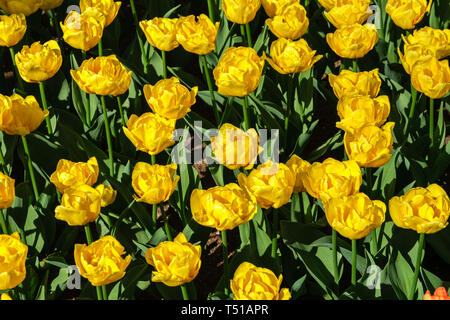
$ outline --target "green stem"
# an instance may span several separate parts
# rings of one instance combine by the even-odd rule
[[[433,148],[434,146],[434,99],[431,99],[430,97],[430,104],[429,123],[429,130],[430,144],[430,148]]]
[[[272,238],[271,257],[275,259],[277,256],[277,248],[278,228],[278,212],[275,208],[273,211],[272,209],[273,219]]]
[[[351,281],[352,285],[356,285],[356,268],[357,254],[356,245],[356,241],[354,238],[352,241],[352,266],[351,277]]]
[[[408,300],[413,300],[417,285],[420,267],[421,265],[422,257],[423,245],[424,247],[425,234],[421,232],[419,239],[419,247],[418,249],[416,261],[414,275],[411,285],[411,290],[408,295]]]
[[[15,54],[14,49],[13,47],[9,47],[9,49],[11,57],[14,70],[14,72],[16,76],[19,88],[22,92],[25,92],[23,79],[21,77],[18,71],[17,66],[15,60]]]
[[[224,268],[225,288],[225,294],[228,295],[229,293],[228,287],[229,275],[228,255],[228,246],[227,235],[226,230],[222,230],[224,231],[221,231],[222,245],[223,260]]]
[[[182,184],[180,181],[178,184],[179,196],[179,198],[181,210],[181,217],[184,225],[185,227],[188,223],[185,210],[184,196],[183,195]],[[179,176],[181,177],[181,169],[178,165]]]
[[[142,38],[139,32],[140,27],[139,26],[139,22],[134,2],[134,0],[130,0],[131,9],[136,30],[136,33],[141,53],[141,57],[143,58],[143,70],[145,75],[147,75],[148,71],[148,58],[145,52]]]
[[[352,71],[354,72],[358,72],[358,68],[357,61],[356,59],[353,59],[353,64]]]
[[[5,214],[5,210],[0,210],[0,222],[2,229],[3,234],[9,234],[5,219],[4,214]]]
[[[247,41],[246,40],[246,34],[245,25],[241,24],[240,27],[240,29],[242,37],[243,42]]]
[[[411,98],[412,98],[410,111],[409,116],[409,122],[413,118],[415,109],[417,95],[417,91],[414,87],[412,83],[411,84]]]
[[[99,56],[103,56],[103,48],[102,39],[100,39],[98,43],[98,54]]]
[[[184,300],[190,300],[189,297],[187,289],[185,285],[182,285],[180,286],[182,294]]]
[[[211,77],[207,63],[206,58],[203,54],[201,57],[203,64],[205,77],[206,79],[210,95],[213,106],[212,105],[215,118],[218,125],[220,121],[220,118],[217,105],[215,98]]]
[[[26,141],[26,136],[21,136],[25,154],[27,158],[28,168],[32,185],[33,190],[35,199],[37,202],[39,199],[39,193],[37,187],[34,171],[32,164],[32,161],[28,146],[27,139]]]
[[[108,149],[109,158],[110,166],[110,175],[113,177],[115,174],[114,166],[113,153],[112,145],[111,132],[107,114],[105,98],[102,94],[101,98],[102,108],[104,120],[106,134]]]
[[[7,173],[7,169],[6,162],[4,158],[3,154],[1,150],[1,147],[0,150],[0,160],[2,168],[2,170],[5,175],[9,175]]]
[[[284,142],[285,152],[286,152],[288,140],[289,135],[288,135],[290,111],[293,105],[294,89],[294,76],[292,75],[288,75],[288,83],[287,102],[285,112],[285,120],[284,124],[285,138],[285,144]]]
[[[153,204],[152,207],[152,217],[153,231],[155,232],[157,228],[157,204]],[[155,155],[151,155],[151,164],[154,165],[156,164],[156,157]]]
[[[170,228],[166,214],[164,210],[163,206],[160,207],[164,222],[164,226],[166,234],[167,237],[169,241],[173,241],[173,238],[171,233]]]
[[[166,79],[167,79],[167,67],[166,56],[166,52],[163,50],[161,50],[161,54],[163,67],[163,78]]]
[[[337,231],[333,229],[332,230],[332,249],[333,267],[333,271],[334,279],[337,286],[339,282],[339,277],[337,259]]]
[[[108,297],[108,295],[106,285],[105,285],[101,286],[102,293],[103,299],[104,300],[109,300]]]
[[[253,46],[252,43],[251,32],[249,23],[248,22],[245,26],[246,31],[246,35],[247,39],[248,47],[252,47]]]
[[[244,130],[246,131],[250,128],[248,112],[248,107],[249,109],[248,102],[248,98],[246,95],[243,99],[243,107],[244,125]]]
[[[121,119],[122,126],[126,126],[126,121],[121,100],[120,97],[121,96],[118,96],[116,97],[118,106]]]
[[[44,110],[48,110],[47,100],[46,97],[44,84],[43,82],[39,82],[40,96],[41,96],[42,104]],[[52,128],[50,120],[50,115],[45,118],[47,127],[48,134],[51,135],[53,131]]]
[[[208,7],[209,17],[212,22],[213,22],[213,24],[215,23],[214,10],[215,8],[213,3],[212,0],[208,0]]]

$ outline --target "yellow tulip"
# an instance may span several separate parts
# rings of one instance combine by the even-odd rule
[[[215,49],[216,38],[220,23],[213,24],[209,17],[204,14],[202,14],[196,18],[193,14],[186,17],[179,18],[176,24],[176,38],[178,42],[187,51],[199,55],[206,55]]]
[[[251,263],[247,262],[242,262],[235,272],[232,280],[230,280],[230,287],[234,295],[234,300],[291,300],[291,295],[288,288],[281,288],[281,284],[283,279],[282,274],[277,278],[275,274],[270,270],[266,268],[257,267]]]
[[[387,14],[389,14],[393,22],[398,26],[403,29],[414,29],[416,24],[420,22],[423,18],[426,12],[429,12],[431,8],[432,0],[430,0],[427,4],[427,0],[388,0],[385,9]]]
[[[179,79],[175,77],[168,79],[163,79],[159,81],[153,86],[149,84],[145,85],[143,89],[146,101],[152,110],[159,115],[168,119],[181,119],[191,110],[190,107],[196,103],[196,96],[198,91],[198,87],[194,87],[190,90],[180,83]]]
[[[62,4],[64,0],[42,0],[42,2],[40,6],[40,9],[45,10],[49,10],[54,9],[58,7]]]
[[[63,37],[64,41],[74,48],[86,51],[88,51],[97,45],[103,35],[103,31],[105,24],[105,16],[98,10],[94,8],[89,8],[84,11],[81,14],[75,11],[71,11],[67,16],[63,23],[59,23],[63,32]]]
[[[380,126],[386,121],[390,111],[390,104],[388,96],[379,96],[373,99],[369,96],[354,95],[352,96],[343,96],[338,102],[337,107],[337,111],[341,121],[337,122],[336,126],[347,132],[353,133],[354,131],[359,129],[366,125],[371,125]]]
[[[425,59],[417,61],[414,65],[411,72],[411,82],[416,90],[421,92],[432,99],[438,99],[443,97],[450,91],[450,77],[449,60],[438,60],[434,56],[430,56]]]
[[[407,45],[419,45],[431,51],[436,58],[441,59],[447,57],[450,53],[450,29],[446,29],[442,30],[438,29],[434,29],[428,26],[426,26],[418,30],[414,30],[414,32],[407,36],[401,35],[406,46]]]
[[[13,14],[9,16],[5,15],[0,15],[0,46],[9,47],[15,46],[18,42],[19,43],[25,34],[27,29],[26,17],[22,14]]]
[[[259,146],[259,138],[255,129],[251,129],[244,131],[228,123],[224,123],[220,128],[217,136],[211,137],[211,147],[214,154],[214,159],[231,170],[235,170],[243,167],[246,169],[252,169],[257,157],[263,150],[263,148]]]
[[[132,259],[129,254],[125,258],[121,257],[126,253],[124,247],[114,237],[107,235],[94,242],[89,245],[83,244],[75,244],[74,257],[75,261],[81,276],[86,277],[93,286],[103,286],[117,281],[124,277],[126,270]]]
[[[61,200],[61,204],[55,208],[55,218],[66,222],[71,226],[82,226],[87,224],[96,220],[100,214],[102,197],[102,194],[91,186],[84,184],[78,184],[65,190]]]
[[[258,166],[257,169],[253,169],[247,177],[243,172],[238,175],[238,181],[240,186],[248,192],[256,197],[258,205],[262,208],[267,209],[271,207],[276,209],[284,205],[290,200],[296,181],[296,177],[289,167],[282,163],[274,163],[269,160],[266,162]]]
[[[275,70],[282,74],[295,73],[303,72],[308,70],[319,60],[324,56],[320,55],[315,55],[316,51],[311,49],[308,44],[304,39],[300,39],[297,41],[283,38],[279,38],[271,44],[270,51],[271,58],[264,57]]]
[[[173,241],[165,241],[153,248],[149,248],[146,252],[145,256],[147,263],[157,269],[151,273],[153,273],[152,282],[161,282],[168,286],[173,287],[179,286],[192,281],[197,275],[201,266],[201,246],[189,243],[183,233],[179,233],[174,239]]]
[[[222,8],[224,12],[227,19],[232,22],[239,24],[247,24],[255,18],[256,14],[259,9],[261,5],[261,0],[222,0]]]
[[[30,47],[26,45],[15,55],[15,61],[20,75],[24,81],[31,83],[36,83],[41,82],[53,77],[60,68],[62,64],[62,59],[60,47],[56,41],[50,40],[42,45],[38,42],[34,42]]]
[[[329,74],[329,82],[332,88],[335,95],[339,99],[347,95],[368,95],[373,98],[377,96],[379,92],[381,84],[381,80],[378,73],[378,68],[369,71],[357,72],[350,71],[345,69],[340,72],[339,75]]]
[[[156,17],[150,20],[144,20],[139,23],[140,27],[144,33],[149,44],[158,49],[164,51],[170,51],[178,47],[179,44],[176,38],[176,30],[175,26],[178,19],[173,17],[173,19]]]
[[[362,25],[358,24],[354,24],[352,25],[348,25],[338,29],[333,33],[328,33],[326,36],[327,43],[334,52],[341,57],[351,59],[360,58],[366,55],[375,45],[378,41],[378,32],[374,24],[369,24]]]
[[[15,199],[15,180],[8,176],[0,172],[0,209],[6,209],[10,207],[13,203]],[[2,214],[1,211],[0,214]]]
[[[306,10],[301,4],[297,3],[292,4],[284,7],[280,14],[266,20],[266,24],[268,25],[270,30],[279,38],[285,38],[295,40],[301,37],[306,31],[309,25],[309,20],[306,15]]]
[[[365,193],[357,193],[350,196],[345,196],[341,198],[333,198],[325,204],[325,210],[326,218],[330,226],[341,235],[349,239],[355,240],[365,237],[373,230],[381,226],[385,219],[386,206],[382,201],[374,200],[372,201]]]
[[[110,186],[109,186],[101,184],[95,188],[101,195],[101,207],[105,207],[110,205],[110,204],[114,203],[115,200],[117,195],[117,191],[115,190]]]
[[[432,184],[425,188],[419,187],[412,189],[402,196],[395,196],[389,200],[389,211],[392,219],[398,227],[415,230],[416,232],[428,234],[437,232],[445,228],[448,224],[448,220],[450,213],[450,200],[443,188],[436,184]]]
[[[309,167],[303,180],[305,188],[309,195],[315,198],[321,199],[324,203],[333,198],[337,198],[352,195],[358,192],[362,182],[362,178],[361,169],[355,161],[351,160],[341,162],[332,158],[328,158],[321,163],[319,162],[315,162]]]
[[[129,87],[131,82],[132,72],[127,70],[114,54],[107,56],[102,56],[95,58],[91,58],[82,62],[81,66],[76,70],[71,70],[70,72],[72,77],[82,90],[90,94],[118,96],[126,92]]]
[[[60,159],[58,162],[57,167],[50,177],[50,181],[55,185],[60,193],[64,193],[65,190],[77,184],[86,184],[91,186],[97,182],[99,171],[98,163],[96,157],[92,157],[86,162],[73,162],[69,160],[64,159]]]
[[[285,7],[294,3],[299,3],[299,0],[261,0],[261,3],[266,13],[269,17],[273,17],[277,15],[280,15],[282,11]]]
[[[349,159],[357,162],[360,167],[379,167],[387,163],[391,158],[391,153],[393,149],[393,140],[392,131],[395,124],[394,122],[389,122],[380,128],[374,125],[367,125],[352,133],[346,132],[344,136],[344,146]]]
[[[136,148],[151,155],[156,155],[168,147],[173,145],[175,142],[172,138],[176,120],[169,120],[151,112],[143,114],[139,117],[133,114],[129,119],[127,123],[127,127],[123,127],[124,133]]]
[[[142,162],[138,162],[134,168],[132,175],[132,186],[137,195],[138,196],[134,196],[137,202],[144,202],[150,204],[156,204],[167,201],[173,193],[180,178],[179,176],[174,176],[177,170],[177,165],[174,163],[167,165],[152,165]]]
[[[206,190],[194,189],[191,194],[190,202],[191,210],[194,220],[199,224],[219,230],[231,230],[251,220],[257,212],[257,205],[256,198],[252,195],[250,195],[235,183],[231,183],[224,186],[217,186]]]
[[[0,8],[7,12],[9,14],[25,14],[23,15],[28,16],[30,15],[38,10],[42,3],[42,0],[0,0]]]
[[[355,0],[318,0],[319,3],[327,10],[331,10],[336,7],[340,7],[346,5],[352,4],[355,3]],[[357,0],[356,3],[360,3],[358,4],[369,6],[370,2],[370,0]]]
[[[419,61],[427,60],[430,57],[434,56],[433,47],[427,46],[423,46],[419,44],[412,44],[414,45],[404,44],[404,54],[402,54],[399,48],[397,49],[400,59],[405,70],[409,74],[411,74],[412,69],[415,64]]]
[[[2,293],[0,297],[0,300],[13,300],[8,294],[4,293]]]
[[[112,0],[80,0],[80,7],[82,12],[90,8],[94,8],[98,10],[103,14],[106,19],[105,23],[105,27],[109,26],[114,20],[121,6],[121,1],[115,2]]]
[[[295,185],[293,191],[293,193],[297,193],[301,192],[306,191],[305,186],[304,188],[303,180],[305,176],[308,169],[311,165],[308,161],[302,159],[296,155],[294,154],[286,163],[286,164],[294,174],[296,178]]]
[[[11,135],[19,135],[24,136],[37,129],[44,120],[49,114],[49,110],[42,110],[36,100],[33,96],[28,96],[24,98],[17,94],[13,94],[11,97],[0,95],[0,130]]]
[[[323,12],[328,21],[338,28],[348,25],[357,24],[361,24],[365,22],[374,12],[369,8],[369,3],[358,0],[351,1],[346,1],[341,5],[333,7],[329,12]]]
[[[223,95],[230,96],[244,97],[254,91],[258,86],[264,65],[264,59],[258,56],[256,51],[254,49],[247,47],[229,47],[224,53],[221,59],[216,67],[213,71],[215,82],[218,88],[218,92]]]
[[[26,276],[26,268],[25,264],[28,251],[28,247],[20,241],[20,235],[15,231],[12,235],[2,234],[0,236],[0,290],[6,290],[14,288],[21,283],[22,283]]]

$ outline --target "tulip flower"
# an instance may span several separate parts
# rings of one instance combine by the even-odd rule
[[[306,10],[301,4],[297,3],[292,4],[284,7],[280,14],[266,20],[266,24],[268,25],[270,30],[279,38],[285,38],[295,40],[301,37],[306,31],[309,25],[309,20],[306,15]]]
[[[177,18],[172,19],[168,18],[163,18],[157,17],[150,20],[144,20],[139,23],[140,27],[144,33],[149,44],[158,49],[162,51],[170,51],[178,47],[179,44],[176,38],[177,36],[175,25],[178,20]]]
[[[430,56],[425,59],[417,61],[414,65],[411,71],[411,82],[415,89],[423,93],[432,99],[438,99],[443,97],[450,91],[450,72],[448,60],[438,60],[436,57]]]
[[[79,49],[84,51],[88,51],[97,45],[102,38],[105,25],[106,18],[100,11],[95,8],[88,8],[81,13],[81,14],[75,11],[71,11],[67,16],[64,23],[59,23],[63,32],[63,37],[64,41],[74,48]]]
[[[145,113],[139,117],[133,114],[129,119],[126,127],[123,127],[124,133],[136,148],[151,155],[156,155],[168,147],[173,145],[175,142],[172,138],[176,120],[169,120],[158,115],[159,114]]]
[[[2,293],[0,297],[0,300],[13,300],[8,294],[4,293]]]
[[[266,13],[269,17],[273,17],[277,15],[280,15],[284,8],[285,7],[290,5],[294,3],[299,3],[299,0],[261,0],[261,3]]]
[[[9,16],[5,15],[0,15],[0,46],[8,47],[12,47],[21,41],[26,32],[27,28],[26,17],[22,14],[13,14]]]
[[[216,22],[214,25],[206,14],[202,14],[196,18],[194,15],[179,18],[176,24],[176,38],[179,44],[181,44],[186,51],[199,55],[206,55],[215,49],[216,38],[220,23]]]
[[[132,259],[132,258],[129,254],[125,258],[121,257],[126,253],[123,246],[113,237],[108,235],[88,245],[84,244],[75,244],[74,257],[75,261],[81,276],[88,279],[93,286],[103,286],[117,281],[121,279],[125,276],[126,270]]]
[[[224,123],[220,128],[217,136],[211,137],[211,147],[214,154],[214,159],[231,170],[235,170],[243,167],[246,169],[252,169],[257,157],[263,150],[263,148],[259,146],[259,138],[255,129],[250,129],[247,131],[243,131],[236,127],[228,123]]]
[[[163,117],[176,120],[182,118],[191,110],[190,107],[196,103],[196,96],[198,91],[198,87],[194,87],[190,90],[180,83],[179,79],[175,77],[171,77],[173,78],[160,80],[153,86],[149,84],[145,85],[143,89],[146,101],[152,110],[153,111]]]
[[[114,2],[114,0],[80,0],[80,8],[82,12],[86,11],[89,8],[94,8],[100,11],[104,15],[105,19],[105,27],[109,26],[114,20],[121,6],[121,1]]]
[[[230,96],[244,97],[257,89],[264,65],[264,59],[258,56],[254,49],[246,47],[229,47],[224,53],[221,59],[213,72],[214,78],[220,94]]]
[[[341,5],[341,3],[337,2],[339,5],[332,7],[329,12],[324,12],[325,17],[337,28],[349,25],[356,24],[361,24],[365,22],[374,12],[369,8],[369,3],[365,1],[355,0],[352,1],[343,1]]]
[[[264,57],[273,68],[281,74],[298,73],[307,71],[319,60],[324,56],[321,55],[315,55],[316,51],[311,49],[308,44],[304,39],[299,39],[298,41],[294,41],[284,38],[280,38],[271,44],[270,53],[271,58]]]
[[[243,25],[248,23],[254,19],[261,5],[261,0],[222,0],[222,8],[224,12],[227,19],[232,22]]]
[[[338,55],[341,57],[351,59],[360,58],[366,55],[375,45],[378,41],[378,33],[375,25],[371,24],[359,25],[361,24],[355,24],[351,25],[348,25],[338,29],[333,33],[328,33],[326,36],[326,40],[331,49]]]
[[[62,64],[61,50],[57,42],[53,40],[50,40],[43,44],[39,42],[35,42],[30,46],[25,45],[20,52],[15,55],[15,61],[19,72],[22,79],[30,83],[38,83],[53,77],[60,68]]]
[[[0,8],[7,12],[9,14],[23,14],[26,16],[28,16],[37,11],[41,5],[43,0],[0,0]]]
[[[4,175],[1,171],[0,174],[0,209],[6,209],[10,207],[13,203],[15,199],[15,180],[5,174]],[[0,214],[2,214],[1,211]]]
[[[343,236],[351,240],[360,239],[367,236],[371,231],[381,226],[385,219],[386,206],[382,201],[372,200],[364,193],[357,193],[350,196],[345,196],[341,198],[333,198],[325,204],[325,210],[326,218],[330,226],[337,231]]]
[[[321,163],[319,162],[315,162],[309,167],[303,180],[304,185],[308,194],[315,198],[321,199],[324,203],[333,198],[337,198],[352,195],[358,192],[362,182],[362,177],[361,170],[356,161],[350,160],[341,162],[332,158],[328,158]]]
[[[0,290],[6,290],[14,288],[18,285],[23,282],[26,276],[26,267],[25,265],[28,251],[28,247],[20,241],[20,235],[15,231],[12,235],[2,234],[0,236],[0,264],[1,268],[0,277]]]
[[[201,263],[201,246],[189,243],[183,233],[179,233],[173,241],[165,241],[159,244],[155,248],[150,248],[146,251],[145,256],[147,263],[155,268],[151,282],[161,282],[168,286],[173,287],[180,286],[193,280],[197,275],[200,269]]]
[[[390,111],[390,104],[388,96],[379,96],[375,98],[371,98],[370,96],[354,95],[350,95],[348,96],[343,96],[338,102],[337,107],[337,111],[341,121],[337,122],[336,126],[347,132],[353,133],[355,130],[359,130],[364,126],[369,125],[380,126],[386,121]]]
[[[132,186],[137,195],[138,196],[134,196],[137,202],[144,202],[150,204],[156,204],[167,201],[173,193],[180,178],[179,176],[174,176],[177,170],[177,165],[173,163],[169,165],[152,165],[142,162],[138,162],[134,168],[132,174]]]
[[[418,30],[414,30],[414,32],[407,36],[401,35],[405,45],[419,45],[431,51],[436,58],[441,59],[447,57],[450,53],[450,29],[446,29],[442,30],[438,29],[434,29],[428,26],[426,26]]]
[[[69,160],[63,159],[59,160],[56,169],[50,177],[50,181],[55,185],[60,193],[64,193],[65,190],[77,184],[86,184],[90,186],[94,185],[97,181],[99,173],[99,169],[97,160],[95,157],[91,157],[87,162],[73,162]]]
[[[446,288],[445,290],[445,287],[440,287],[435,290],[433,296],[428,289],[424,295],[423,300],[450,300],[450,296],[449,298]]]
[[[327,10],[331,10],[334,8],[346,5],[355,3],[354,0],[318,0],[319,3]],[[370,0],[357,0],[357,2],[367,6],[370,4]]]
[[[66,222],[71,226],[83,226],[96,220],[100,214],[102,198],[102,194],[97,190],[90,186],[85,184],[78,184],[65,190],[61,200],[61,204],[56,207],[55,212],[55,218]]]
[[[54,9],[58,7],[62,4],[64,0],[41,0],[42,2],[40,6],[40,9],[45,10],[50,10]]]
[[[252,195],[250,195],[235,183],[231,183],[224,186],[217,186],[207,190],[193,189],[190,200],[191,211],[194,219],[199,224],[219,230],[231,230],[251,220],[257,211],[257,205],[256,198]]]
[[[424,18],[425,13],[429,12],[431,8],[432,0],[428,2],[425,0],[388,0],[386,4],[386,13],[389,14],[393,22],[398,26],[403,29],[414,29],[416,24],[420,22]]]
[[[117,191],[115,190],[110,186],[109,186],[101,184],[95,187],[95,189],[101,194],[101,207],[105,207],[111,205],[115,200],[117,195]]]
[[[291,300],[291,295],[288,288],[281,288],[283,277],[281,274],[278,278],[276,276],[270,269],[257,267],[249,262],[242,262],[236,270],[233,278],[230,282],[230,286],[234,296],[234,300]]]
[[[345,69],[340,72],[339,75],[329,74],[329,82],[332,88],[334,93],[338,99],[340,99],[345,96],[357,95],[361,95],[363,96],[367,95],[374,98],[378,95],[380,88],[381,84],[381,80],[378,73],[378,68],[369,71],[355,72]]]
[[[296,155],[294,154],[286,163],[286,164],[294,174],[296,178],[295,185],[293,191],[293,193],[297,193],[301,192],[306,191],[303,181],[304,178],[308,169],[311,165],[308,161],[302,159]]]

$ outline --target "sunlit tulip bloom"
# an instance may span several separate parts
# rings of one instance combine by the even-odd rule
[[[299,38],[304,35],[309,25],[309,20],[306,15],[306,10],[301,4],[297,3],[292,4],[284,7],[280,14],[266,20],[266,24],[268,25],[270,30],[279,38],[285,38],[295,40]]]
[[[196,278],[201,266],[201,246],[189,243],[183,233],[179,233],[174,239],[173,241],[166,241],[162,242],[156,246],[147,250],[145,256],[147,263],[154,267],[152,282],[161,282],[168,286],[173,287],[179,286],[190,282]]]
[[[266,13],[269,17],[273,17],[276,15],[280,15],[285,6],[291,5],[291,4],[301,2],[298,0],[261,0],[261,3]]]
[[[281,274],[278,278],[276,276],[270,269],[258,267],[248,262],[242,262],[235,272],[232,280],[230,280],[230,287],[234,295],[234,300],[291,300],[291,295],[288,288],[281,288],[283,277]]]
[[[109,26],[114,20],[121,6],[121,1],[114,2],[114,0],[80,0],[80,7],[82,12],[86,10],[91,7],[92,7],[100,11],[104,15],[105,19],[105,27]]]
[[[105,207],[111,205],[115,200],[117,195],[117,191],[115,190],[110,186],[109,186],[101,184],[95,187],[95,189],[101,194],[101,207]]]
[[[355,0],[318,0],[319,3],[327,10],[331,10],[336,7],[340,7],[346,5],[355,3]],[[357,2],[363,4],[361,5],[369,6],[370,2],[370,0],[357,0]]]
[[[414,30],[412,34],[405,36],[403,34],[401,35],[405,44],[412,45],[419,45],[431,51],[436,58],[441,59],[447,57],[450,53],[450,29],[446,29],[442,30],[438,29],[434,29],[428,26],[426,26],[418,30]]]
[[[81,276],[88,279],[93,286],[103,286],[117,281],[121,279],[125,276],[126,270],[132,259],[131,255],[127,255],[124,259],[122,256],[126,254],[125,249],[114,237],[107,235],[100,239],[91,243],[90,245],[82,244],[75,244],[74,257],[75,261]]]
[[[144,33],[149,44],[158,49],[164,51],[170,51],[178,47],[179,44],[176,38],[176,23],[178,20],[178,18],[163,18],[157,17],[150,20],[146,20],[140,21],[139,25]]]
[[[13,300],[8,294],[4,293],[2,293],[0,297],[0,300]]]
[[[445,228],[448,224],[448,220],[450,213],[450,200],[447,194],[443,188],[436,184],[432,184],[425,188],[419,187],[410,189],[407,193],[402,196],[395,196],[389,200],[389,212],[393,221],[398,227],[415,230],[416,232],[428,234],[435,233]]]
[[[7,47],[11,47],[15,45],[20,42],[25,34],[27,29],[26,17],[22,14],[13,14],[9,16],[5,15],[0,15],[0,46]]]
[[[26,266],[25,266],[28,250],[28,246],[21,242],[19,234],[15,231],[12,235],[2,234],[0,236],[0,290],[8,290],[14,288],[18,285],[23,282],[26,277]]]
[[[49,10],[54,9],[58,7],[62,4],[64,0],[42,0],[42,2],[40,6],[40,9],[45,10]]]
[[[449,60],[438,60],[434,56],[430,56],[425,59],[421,60],[414,64],[411,73],[411,82],[416,90],[421,92],[432,99],[438,99],[444,97],[450,91],[450,77]]]
[[[346,1],[341,5],[333,7],[329,12],[323,12],[328,21],[338,28],[348,25],[357,24],[361,24],[365,22],[374,12],[369,8],[369,3],[358,0],[354,0],[349,3],[349,1]]]
[[[380,89],[381,83],[381,79],[378,73],[378,68],[369,71],[355,72],[345,69],[340,72],[339,75],[329,74],[329,82],[332,88],[334,93],[338,99],[340,99],[345,96],[358,95],[367,95],[374,98],[378,95]]]
[[[305,176],[307,171],[311,164],[307,161],[302,159],[301,158],[294,154],[286,163],[286,164],[291,170],[294,174],[296,178],[295,184],[294,188],[293,193],[297,193],[301,192],[306,191],[305,186],[304,188],[303,180]]]
[[[450,296],[449,298],[446,288],[445,290],[445,287],[440,287],[435,290],[433,296],[428,289],[426,292],[424,295],[423,301],[424,300],[450,300]]]
[[[0,209],[6,209],[10,207],[13,203],[15,199],[15,180],[12,178],[0,172]],[[4,214],[1,211],[0,214]]]
[[[59,160],[56,169],[50,177],[50,181],[57,187],[59,193],[63,193],[68,188],[72,187],[77,184],[86,184],[91,186],[97,182],[99,171],[98,163],[96,157],[92,157],[86,162],[73,162],[69,160],[63,159]]]
[[[261,5],[261,0],[222,0],[222,8],[224,12],[227,19],[232,22],[239,24],[247,24],[255,18],[256,14],[259,9]]]
[[[388,0],[386,4],[386,13],[389,14],[393,22],[398,26],[403,29],[414,29],[416,24],[420,22],[424,18],[425,13],[429,12],[431,8],[432,0]]]
[[[42,4],[43,0],[0,0],[0,8],[7,12],[9,14],[23,14],[26,16],[28,16],[37,11]]]

